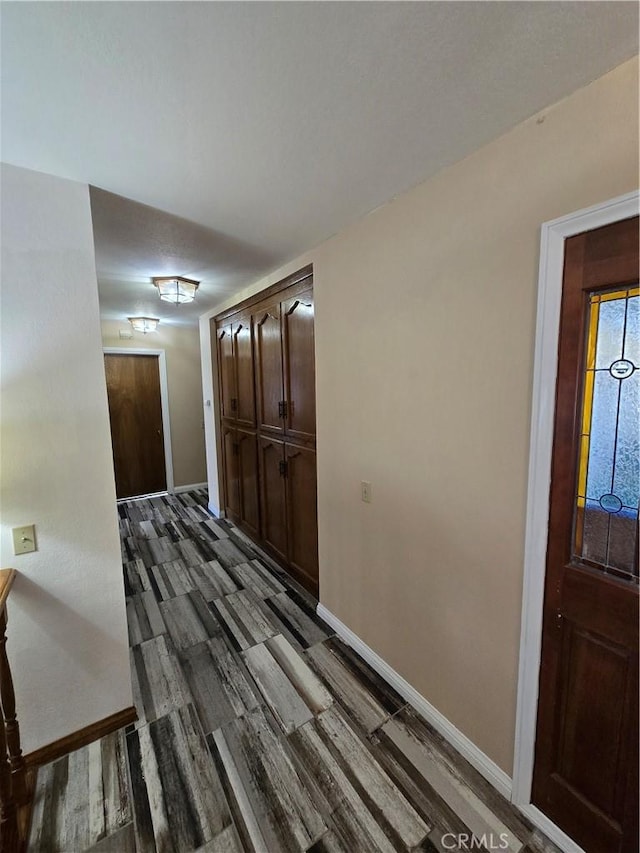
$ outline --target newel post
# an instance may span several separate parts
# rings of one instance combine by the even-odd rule
[[[7,613],[6,606],[0,614],[0,701],[6,736],[6,747],[11,768],[13,797],[18,805],[24,804],[27,798],[25,776],[25,762],[21,751],[19,724],[16,718],[15,697],[12,677],[6,650],[6,641]]]
[[[0,853],[12,853],[19,849],[19,841],[17,819],[17,804],[13,793],[14,789],[11,767],[7,750],[7,741],[5,724],[0,720]],[[0,659],[5,657],[6,629],[6,607],[3,607],[0,617],[1,646]],[[0,689],[4,681],[4,673],[0,662]]]

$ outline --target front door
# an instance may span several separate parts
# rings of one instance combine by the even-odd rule
[[[167,490],[160,384],[158,355],[105,354],[105,364],[117,498],[125,498]]]
[[[640,341],[638,271],[638,217],[576,235],[566,241],[560,331],[541,664],[532,802],[589,853],[631,853],[638,850],[638,504],[640,489]]]

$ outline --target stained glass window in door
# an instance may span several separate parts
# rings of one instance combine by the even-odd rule
[[[609,292],[603,291],[591,294],[588,309],[588,328],[585,352],[576,509],[574,529],[574,556],[605,571],[633,580],[638,580],[637,549],[640,478],[640,290],[637,286]]]

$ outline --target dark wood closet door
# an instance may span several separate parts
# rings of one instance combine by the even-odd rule
[[[257,410],[258,428],[280,433],[284,431],[283,409],[284,399],[284,392],[280,319],[280,307],[279,302],[253,315],[256,364]]]
[[[312,268],[308,267],[220,315],[211,322],[216,334],[220,429],[223,445],[225,487],[228,495],[223,500],[229,517],[291,570],[313,594],[318,595],[317,522],[316,513],[314,320]]]
[[[533,792],[533,802],[589,853],[631,853],[638,850],[638,490],[638,401],[640,394],[638,263],[638,220],[634,217],[566,240],[560,335],[539,700]]]
[[[283,560],[287,561],[287,533],[285,463],[284,446],[282,442],[266,438],[259,438],[261,495],[261,527],[263,539]]]
[[[225,480],[225,513],[235,521],[239,521],[241,512],[237,433],[236,428],[223,424],[222,431]]]
[[[315,438],[316,424],[315,399],[314,305],[312,291],[310,291],[302,293],[282,304],[282,312],[285,394],[286,402],[286,432],[288,437],[307,440]]]
[[[302,582],[316,595],[318,594],[318,558],[317,523],[316,451],[292,445],[286,445],[286,457],[288,525],[288,550],[289,564]]]
[[[223,418],[236,419],[236,383],[233,344],[233,332],[232,325],[228,324],[218,329],[217,337],[218,345],[219,374],[221,391],[220,396],[221,414]]]
[[[233,322],[233,348],[236,367],[236,386],[237,402],[235,406],[235,414],[239,425],[255,426],[255,403],[253,347],[250,316]]]
[[[258,456],[257,439],[255,434],[237,430],[237,437],[240,495],[240,515],[242,523],[246,526],[253,535],[259,535],[259,494],[258,471]]]
[[[106,354],[104,358],[113,451],[116,492],[118,499],[167,490],[166,478],[159,367],[158,355],[134,355]]]

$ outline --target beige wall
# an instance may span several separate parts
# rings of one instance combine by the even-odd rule
[[[2,504],[1,565],[18,569],[19,575],[9,600],[8,651],[13,671],[24,752],[29,752],[132,705],[127,629],[106,392],[100,339],[98,299],[88,186],[2,164],[2,391],[1,500]],[[20,556],[13,555],[11,527],[35,523],[38,551]]]
[[[164,349],[166,357],[170,428],[174,473],[174,483],[176,487],[206,482],[206,473],[199,332],[197,328],[172,326],[160,323],[154,333],[133,332],[133,338],[129,340],[118,338],[119,329],[132,329],[126,319],[122,321],[102,321],[102,338],[104,347]]]
[[[242,292],[245,297],[309,262],[315,264],[320,594],[321,602],[364,640],[507,773],[512,773],[539,244],[540,223],[638,188],[638,64],[634,59],[459,162]],[[360,502],[360,480],[372,481],[373,504]],[[215,461],[215,447],[208,441],[209,458]]]

